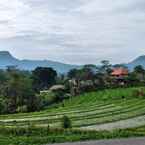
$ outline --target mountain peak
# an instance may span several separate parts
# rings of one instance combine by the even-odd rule
[[[1,56],[4,57],[12,57],[12,56],[9,51],[0,51],[0,58]]]
[[[143,61],[141,60],[145,61],[145,55],[141,55],[143,56],[139,56],[136,60],[138,60]]]
[[[8,51],[0,51],[0,66],[2,66],[6,64],[9,65],[16,61],[17,61],[17,59],[11,55],[12,54]]]
[[[16,66],[20,69],[23,70],[33,70],[37,67],[51,67],[57,71],[57,72],[61,73],[65,73],[74,68],[79,68],[80,66],[65,64],[59,62],[44,60],[46,61],[40,60],[21,60],[17,59],[11,55],[11,53],[7,51],[0,51],[0,69],[6,69],[7,66]]]
[[[133,68],[139,65],[142,65],[145,69],[145,55],[140,56],[138,57],[127,65],[131,70],[135,69]]]
[[[145,55],[143,55],[138,57],[131,63],[134,63],[144,65],[145,63]]]

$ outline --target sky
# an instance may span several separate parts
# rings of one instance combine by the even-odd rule
[[[100,61],[106,59],[111,61],[111,63],[117,63],[128,62],[141,55],[145,55],[145,0],[0,0],[0,51],[4,50],[8,50],[16,57],[20,59],[44,59],[53,60],[66,63],[75,64],[99,64]]]

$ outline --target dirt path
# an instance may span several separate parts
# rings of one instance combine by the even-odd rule
[[[145,145],[145,138],[131,138],[129,139],[123,139],[109,140],[95,141],[83,142],[71,143],[57,144],[53,144],[54,145]],[[48,144],[48,145],[52,145],[52,144]]]
[[[129,119],[118,121],[110,123],[103,124],[99,125],[95,125],[84,127],[82,127],[82,129],[93,130],[107,130],[120,129],[131,128],[138,127],[144,125],[145,125],[145,115],[143,116],[141,116]]]

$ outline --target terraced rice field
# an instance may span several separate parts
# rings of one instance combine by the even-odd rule
[[[11,126],[19,125],[24,126],[31,122],[36,125],[41,126],[47,126],[48,124],[53,127],[60,127],[61,123],[61,120],[64,115],[66,115],[72,120],[72,124],[74,128],[80,128],[102,130],[112,129],[119,128],[136,127],[141,125],[145,125],[145,97],[141,96],[136,96],[136,90],[145,90],[145,88],[122,88],[120,89],[112,89],[95,92],[87,93],[65,101],[63,103],[49,109],[40,112],[28,113],[8,115],[1,115],[0,118],[0,125]]]

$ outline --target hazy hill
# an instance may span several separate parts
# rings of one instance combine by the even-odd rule
[[[51,67],[53,68],[60,73],[65,73],[69,71],[71,69],[75,68],[79,68],[82,66],[74,65],[66,64],[58,62],[46,60],[20,60],[11,55],[8,51],[0,51],[0,69],[4,69],[8,66],[15,65],[20,69],[25,70],[32,70],[39,66],[44,67]],[[145,55],[144,55],[142,56],[141,56],[137,58],[131,62],[130,63],[126,63],[126,65],[131,71],[135,66],[139,65],[142,65],[145,69]]]
[[[145,69],[145,55],[141,56],[137,58],[131,62],[127,64],[128,68],[132,70],[135,66],[140,65],[142,65]]]
[[[15,65],[20,69],[27,70],[32,70],[39,66],[44,67],[51,67],[55,69],[57,71],[61,73],[65,73],[69,71],[69,70],[74,68],[78,68],[81,66],[66,64],[62,63],[53,61],[45,60],[21,60],[17,59],[11,55],[8,51],[0,51],[0,69],[4,69],[8,66]]]

